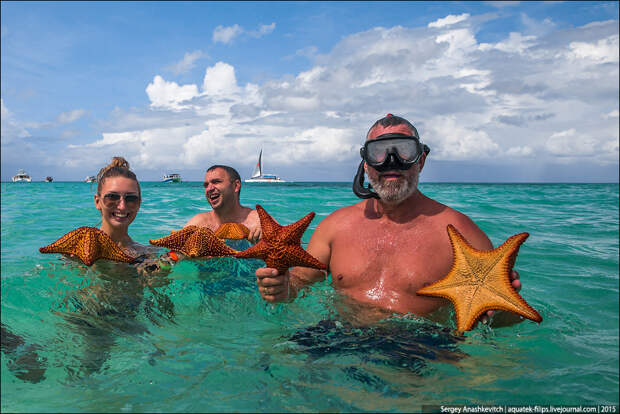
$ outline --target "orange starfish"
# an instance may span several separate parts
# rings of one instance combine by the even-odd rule
[[[268,267],[277,269],[279,273],[282,273],[292,266],[301,266],[322,269],[326,269],[327,267],[305,251],[301,246],[301,238],[306,229],[316,214],[312,212],[298,221],[290,225],[282,226],[275,221],[260,205],[256,205],[256,209],[258,213],[263,234],[261,240],[255,245],[235,255],[238,258],[258,258],[263,260]]]
[[[83,263],[89,266],[99,259],[106,259],[130,263],[136,260],[124,252],[106,233],[95,227],[82,226],[66,234],[53,243],[38,250],[42,253],[62,253],[75,255],[81,259]]]
[[[159,239],[149,240],[150,243],[154,245],[167,248],[178,251],[190,257],[219,256],[233,256],[237,251],[227,246],[222,240],[217,237],[213,231],[206,227],[201,227],[193,225],[177,231],[173,231],[170,235]]]
[[[542,318],[516,291],[512,286],[509,275],[516,259],[520,246],[530,234],[522,233],[511,236],[498,248],[488,251],[481,251],[472,247],[452,225],[448,225],[447,229],[453,250],[454,261],[450,272],[442,279],[417,291],[417,294],[443,297],[449,299],[454,304],[457,320],[457,330],[463,332],[471,329],[480,315],[489,310],[498,309],[515,313],[537,322],[541,322]]]
[[[234,239],[236,240],[245,239],[250,235],[250,230],[244,225],[240,223],[224,223],[216,230],[215,235],[221,239]]]

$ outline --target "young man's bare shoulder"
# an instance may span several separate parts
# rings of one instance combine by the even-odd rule
[[[206,226],[211,222],[213,213],[211,210],[210,212],[206,212],[200,213],[197,214],[188,221],[185,226],[193,225],[200,226]]]

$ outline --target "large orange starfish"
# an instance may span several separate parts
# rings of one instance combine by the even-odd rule
[[[480,315],[486,311],[498,309],[515,313],[537,322],[541,322],[542,318],[516,291],[511,285],[510,274],[521,244],[527,239],[529,233],[521,233],[511,236],[498,248],[488,251],[481,251],[472,247],[452,225],[448,225],[447,229],[452,247],[454,259],[450,272],[442,279],[417,291],[421,295],[444,297],[450,300],[454,304],[457,320],[457,330],[463,332],[471,329]]]
[[[250,235],[250,230],[244,225],[240,223],[234,223],[224,223],[216,230],[215,235],[222,239],[234,239],[236,240],[245,239]]]
[[[157,246],[167,248],[178,251],[190,257],[219,256],[233,256],[237,251],[229,247],[208,228],[192,225],[177,231],[173,231],[170,235],[159,239],[149,240],[150,243]]]
[[[58,253],[71,254],[75,255],[81,259],[83,263],[89,266],[99,259],[106,259],[131,263],[136,259],[126,254],[106,233],[97,228],[84,226],[76,229],[66,234],[53,243],[38,250],[42,253]]]
[[[268,267],[277,269],[279,273],[282,273],[292,266],[301,266],[322,269],[326,269],[326,266],[308,253],[301,246],[301,238],[306,229],[314,217],[314,212],[310,213],[298,221],[290,225],[282,226],[275,221],[260,205],[256,205],[262,230],[262,238],[257,244],[235,255],[238,258],[258,258],[263,260]]]

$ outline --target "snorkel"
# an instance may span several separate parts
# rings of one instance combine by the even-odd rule
[[[388,133],[380,135],[371,140],[367,140],[364,145],[360,150],[361,161],[354,179],[352,188],[355,195],[360,198],[364,199],[375,198],[380,199],[379,195],[373,191],[370,183],[367,188],[364,185],[364,163],[380,172],[392,170],[408,170],[421,159],[422,154],[428,155],[431,149],[426,145],[421,143],[416,129],[405,119],[388,114],[387,116],[373,125],[370,130],[371,130],[379,123],[385,120],[391,121],[388,125],[408,124],[412,128],[413,135],[408,135],[400,133]]]

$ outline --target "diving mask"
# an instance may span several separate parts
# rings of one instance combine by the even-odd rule
[[[364,186],[364,161],[373,168],[381,172],[391,170],[406,170],[410,168],[419,161],[423,153],[429,155],[430,149],[428,146],[420,142],[416,131],[416,135],[408,135],[396,133],[383,134],[372,140],[368,140],[360,150],[360,154],[362,158],[353,182],[353,192],[359,197],[363,199],[374,198],[380,198],[370,185],[367,187]]]
[[[421,143],[417,136],[401,134],[402,133],[390,133],[380,135],[375,139],[366,141],[364,145],[360,150],[360,155],[367,164],[373,168],[381,172],[389,170],[407,170],[419,161],[423,153],[428,154],[430,151],[429,147]]]

